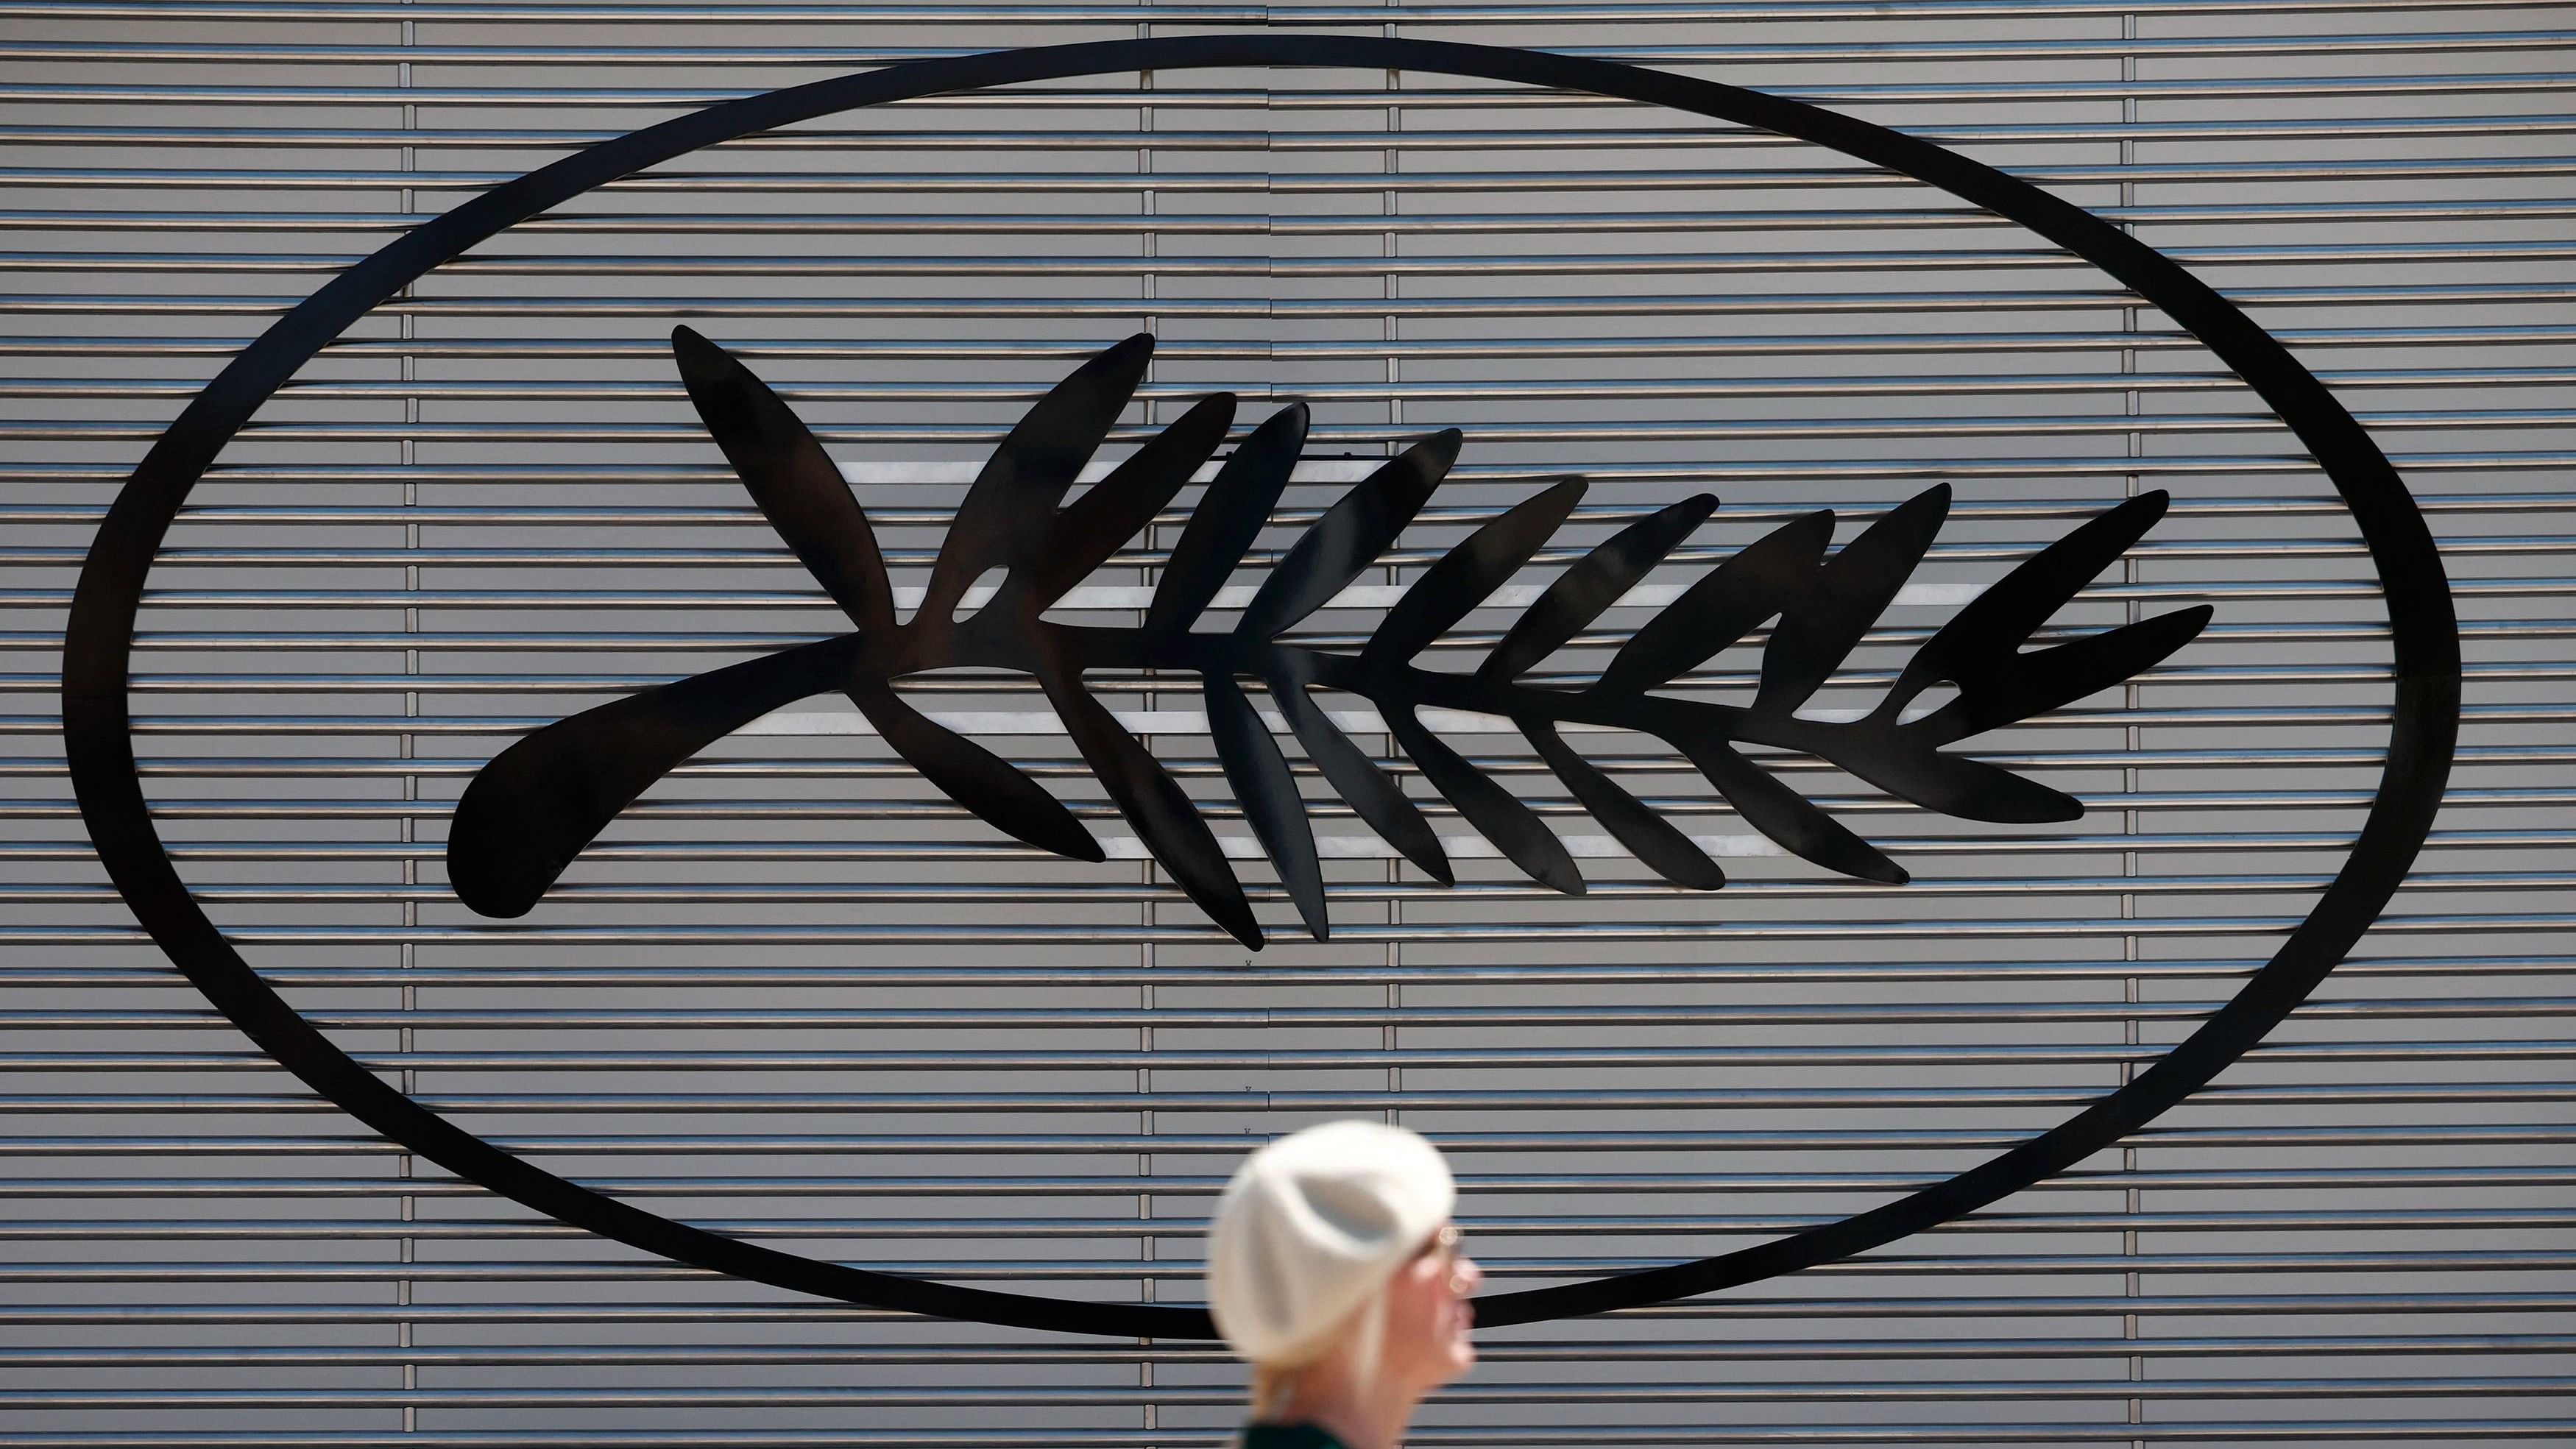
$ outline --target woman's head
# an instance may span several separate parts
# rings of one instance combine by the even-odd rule
[[[1418,1398],[1473,1364],[1468,1297],[1482,1277],[1473,1262],[1459,1255],[1449,1217],[1455,1202],[1455,1183],[1437,1149],[1409,1129],[1349,1120],[1306,1129],[1260,1148],[1239,1168],[1220,1199],[1209,1239],[1208,1300],[1218,1328],[1233,1349],[1256,1366],[1256,1411],[1273,1409],[1262,1389],[1281,1387],[1292,1373],[1328,1372],[1375,1392]]]

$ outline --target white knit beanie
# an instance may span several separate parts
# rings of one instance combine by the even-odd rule
[[[1353,1119],[1305,1128],[1253,1152],[1235,1173],[1218,1201],[1207,1249],[1208,1302],[1218,1330],[1237,1355],[1253,1363],[1296,1366],[1318,1357],[1343,1319],[1385,1283],[1451,1215],[1456,1196],[1454,1180],[1437,1147],[1409,1129]]]

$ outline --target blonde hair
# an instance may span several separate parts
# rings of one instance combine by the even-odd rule
[[[1272,1421],[1287,1409],[1305,1372],[1338,1358],[1345,1361],[1354,1386],[1364,1393],[1379,1372],[1384,1347],[1387,1295],[1382,1285],[1317,1339],[1312,1355],[1254,1363],[1250,1387],[1250,1420],[1255,1423]]]

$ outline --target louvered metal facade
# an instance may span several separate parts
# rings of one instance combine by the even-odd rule
[[[817,1256],[1078,1298],[1192,1302],[1209,1195],[1249,1144],[1326,1115],[1385,1115],[1451,1148],[1473,1251],[1503,1289],[1704,1256],[1889,1199],[2057,1123],[2174,1043],[2270,953],[2344,856],[2388,737],[2388,622],[2352,523],[2290,435],[2187,334],[2081,262],[1928,188],[1813,148],[1648,108],[1408,73],[1273,69],[1101,77],[848,114],[691,155],[506,233],[369,316],[271,402],[194,495],[150,581],[133,694],[146,784],[181,871],[255,965],[349,1050],[474,1131],[665,1214]],[[1801,96],[1955,146],[2121,222],[2241,303],[2335,388],[2399,463],[2446,549],[2469,667],[2460,765],[2415,880],[2320,996],[2204,1095],[2056,1182],[1863,1259],[1655,1310],[1489,1332],[1483,1367],[1426,1412],[1421,1444],[2576,1443],[2569,920],[2576,377],[2576,20],[2564,5],[2362,0],[1772,0],[1301,6],[457,0],[0,0],[0,519],[0,774],[0,1444],[1209,1445],[1237,1419],[1241,1374],[1204,1344],[1066,1339],[841,1308],[675,1266],[560,1228],[389,1148],[265,1061],[166,965],[103,881],[65,784],[53,689],[71,581],[106,501],[185,399],[281,310],[408,226],[553,156],[719,98],[921,56],[1057,41],[1289,28],[1573,50]],[[1914,871],[1903,888],[1835,879],[1780,853],[1649,740],[1588,737],[1619,778],[1720,856],[1733,882],[1707,896],[1654,884],[1496,720],[1444,719],[1445,737],[1558,825],[1593,884],[1573,901],[1523,880],[1410,778],[1460,863],[1442,890],[1315,789],[1337,933],[1305,942],[1225,792],[1195,691],[1144,677],[1099,686],[1204,802],[1274,938],[1250,957],[1159,881],[1032,688],[982,675],[922,680],[912,698],[1048,780],[1112,846],[1102,866],[1039,858],[941,802],[831,698],[776,713],[670,777],[520,922],[482,921],[444,888],[448,806],[511,736],[611,697],[845,627],[699,430],[665,341],[682,320],[738,352],[817,425],[917,590],[975,460],[1073,360],[1142,328],[1162,345],[1117,454],[1210,389],[1315,406],[1315,438],[1268,548],[1406,438],[1457,425],[1467,452],[1391,567],[1335,600],[1323,633],[1352,644],[1441,547],[1554,477],[1591,477],[1575,544],[1697,490],[1723,501],[1689,546],[1548,666],[1570,685],[1709,564],[1816,506],[1855,526],[1937,481],[1957,490],[1942,540],[1822,704],[1859,709],[1960,601],[2109,502],[2169,488],[2173,513],[2058,621],[2090,629],[2206,601],[2211,629],[2151,676],[1981,743],[2093,807],[2062,828],[1950,821],[1798,758],[1776,768]],[[1086,618],[1134,620],[1175,514],[1070,601]],[[1507,598],[1434,652],[1466,668],[1512,619]],[[1734,649],[1691,679],[1717,698],[1751,686],[1759,653]]]

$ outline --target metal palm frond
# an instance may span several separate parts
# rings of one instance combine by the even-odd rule
[[[1561,892],[1585,889],[1571,855],[1538,815],[1423,726],[1420,711],[1440,707],[1508,717],[1580,804],[1646,867],[1677,886],[1715,890],[1726,877],[1699,847],[1567,743],[1568,723],[1647,733],[1678,750],[1749,825],[1794,854],[1845,875],[1902,884],[1905,871],[1738,748],[1754,743],[1812,755],[1916,804],[1960,818],[2015,823],[2071,820],[2084,812],[2075,798],[1943,746],[2054,709],[2150,669],[2201,631],[2211,610],[2197,606],[2025,652],[2022,645],[2165,512],[2162,491],[2125,500],[2024,562],[1969,604],[1917,651],[1876,709],[1852,721],[1800,718],[1923,559],[1948,510],[1946,485],[1919,494],[1834,551],[1830,510],[1794,520],[1716,566],[1636,631],[1582,689],[1540,688],[1525,677],[1666,559],[1717,507],[1701,494],[1638,521],[1584,554],[1528,606],[1472,675],[1426,670],[1414,660],[1523,568],[1566,523],[1585,486],[1560,482],[1480,527],[1421,574],[1357,654],[1320,650],[1283,637],[1384,555],[1456,461],[1456,430],[1420,440],[1330,506],[1278,560],[1229,628],[1196,628],[1267,522],[1305,443],[1307,410],[1294,404],[1259,424],[1227,458],[1170,553],[1141,626],[1069,625],[1042,615],[1155,517],[1224,442],[1236,405],[1227,393],[1204,399],[1068,506],[1065,497],[1133,394],[1153,349],[1142,333],[1095,356],[1038,401],[998,447],[960,504],[913,617],[901,621],[872,527],[837,468],[789,406],[724,350],[683,326],[673,344],[692,402],[764,514],[849,618],[855,631],[665,685],[536,730],[491,761],[458,802],[447,853],[457,896],[486,916],[524,915],[609,822],[670,769],[760,715],[815,693],[844,692],[895,751],[949,798],[1007,835],[1054,853],[1097,862],[1103,850],[1075,816],[1023,771],[909,706],[894,687],[903,676],[961,665],[1034,676],[1116,809],[1187,896],[1246,947],[1264,936],[1196,803],[1084,684],[1088,669],[1176,671],[1201,679],[1213,744],[1236,798],[1313,936],[1329,929],[1315,838],[1284,752],[1243,688],[1258,680],[1332,791],[1397,851],[1444,885],[1454,874],[1425,815],[1311,697],[1320,688],[1367,698],[1434,790],[1520,870]],[[1739,706],[1657,692],[1772,619],[1753,701]],[[955,617],[969,583],[1001,568],[996,596],[963,620]],[[1907,706],[1943,682],[1957,697],[1911,720]]]

